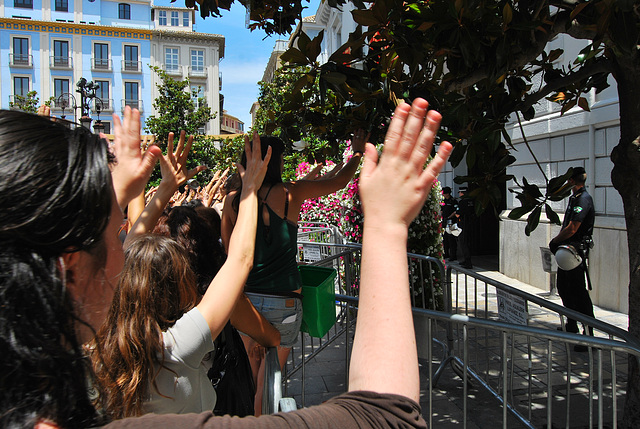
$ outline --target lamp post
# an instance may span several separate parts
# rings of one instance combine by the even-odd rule
[[[61,109],[62,113],[60,117],[62,120],[66,120],[65,110],[70,109],[74,112],[75,117],[75,112],[78,106],[77,105],[75,97],[70,93],[63,93],[55,99],[55,106]]]
[[[81,116],[80,121],[83,126],[90,129],[90,127],[92,120],[90,116],[90,106],[93,99],[96,98],[96,93],[100,86],[92,81],[87,82],[87,80],[83,77],[76,83],[77,90],[75,91],[81,94],[80,100]]]
[[[93,111],[95,111],[97,115],[97,118],[95,122],[93,127],[94,129],[94,133],[99,134],[103,132],[104,132],[105,127],[103,123],[101,121],[99,117],[100,113],[103,109],[103,102],[101,98],[97,97],[96,96],[93,100]]]

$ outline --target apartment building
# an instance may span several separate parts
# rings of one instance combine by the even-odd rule
[[[76,84],[82,78],[100,85],[90,106],[92,119],[101,119],[107,133],[111,131],[111,116],[113,112],[120,114],[126,105],[140,109],[143,120],[154,113],[153,101],[157,96],[156,84],[159,79],[149,66],[159,66],[176,79],[191,78],[191,90],[198,94],[194,99],[203,98],[217,116],[207,124],[204,131],[210,134],[220,133],[221,103],[219,61],[224,55],[224,37],[220,35],[197,33],[195,29],[195,15],[193,9],[155,6],[148,0],[0,0],[0,107],[7,108],[30,91],[36,91],[40,102],[51,100],[53,114],[77,121],[80,115],[80,95],[76,90]]]

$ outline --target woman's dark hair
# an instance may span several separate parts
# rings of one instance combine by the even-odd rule
[[[260,136],[261,148],[261,157],[263,160],[267,152],[268,147],[272,147],[272,152],[263,183],[269,185],[278,183],[282,183],[282,171],[281,158],[285,151],[285,146],[283,142],[280,138],[272,136]],[[239,209],[239,201],[242,188],[242,183],[239,179],[239,185],[237,188],[237,193],[232,203],[233,209],[237,212]],[[246,168],[247,162],[246,154],[244,151],[241,158],[241,165]]]
[[[112,196],[107,143],[83,128],[70,129],[47,118],[16,111],[0,111],[0,304],[0,427],[32,427],[40,421],[49,420],[68,428],[92,426],[100,422],[89,395],[90,365],[84,354],[76,333],[74,303],[67,288],[61,255],[82,250],[93,253],[96,269],[105,264],[106,252],[102,238],[111,212]]]
[[[198,290],[203,295],[210,283],[218,272],[225,260],[225,253],[219,241],[220,236],[215,234],[210,226],[203,218],[199,216],[194,208],[178,206],[172,208],[165,219],[160,219],[153,232],[171,237],[184,247],[190,258],[192,268],[197,278]],[[161,221],[167,222],[164,225]]]

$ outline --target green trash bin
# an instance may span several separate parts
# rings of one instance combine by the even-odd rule
[[[308,333],[311,337],[322,338],[336,322],[336,314],[334,280],[337,274],[335,269],[308,265],[300,265],[299,269],[302,280],[303,310],[303,317],[300,331]]]

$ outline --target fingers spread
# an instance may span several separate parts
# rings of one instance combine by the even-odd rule
[[[411,106],[403,102],[396,107],[385,138],[384,147],[385,152],[387,152],[395,154],[402,136],[404,125]]]
[[[442,117],[438,112],[432,110],[427,113],[424,123],[416,142],[411,155],[411,164],[416,168],[421,170],[424,168],[424,164],[430,155]]]

